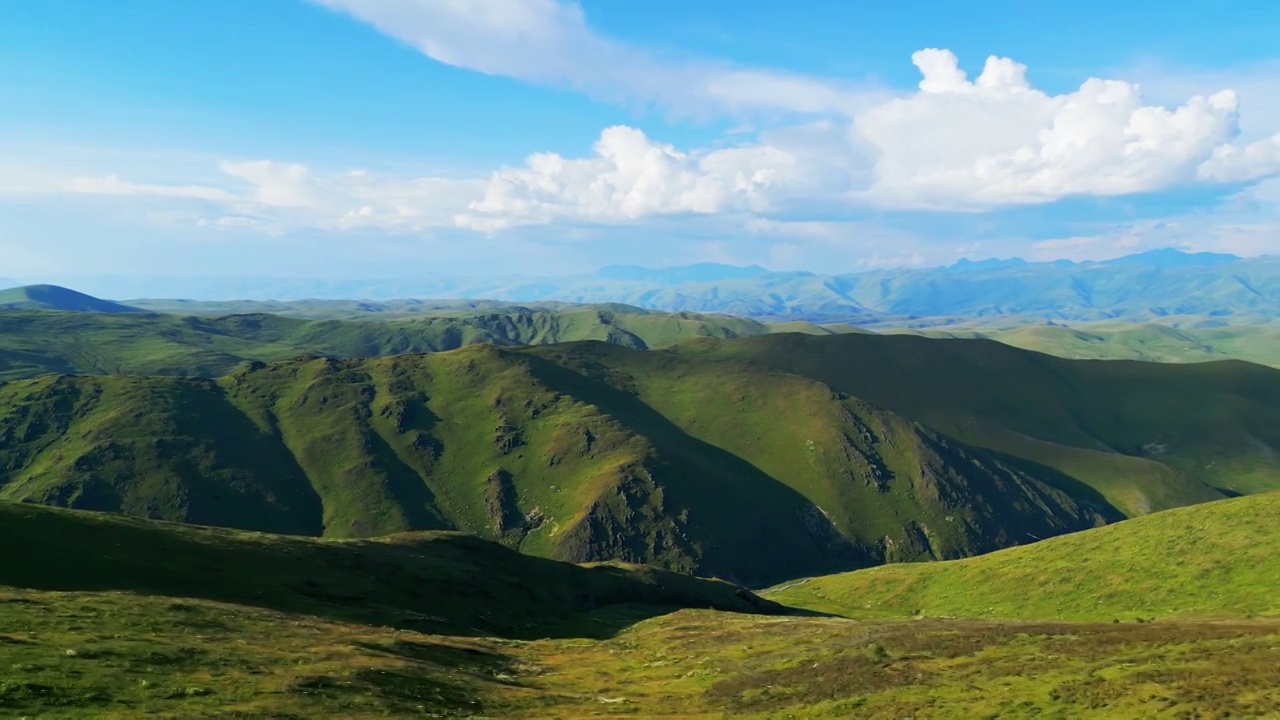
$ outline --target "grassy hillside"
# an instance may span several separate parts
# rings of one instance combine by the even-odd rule
[[[692,342],[681,344],[670,354],[703,362],[745,362],[760,368],[806,376],[962,440],[1061,473],[1065,482],[1082,483],[1128,516],[1218,498],[1228,494],[1280,488],[1280,416],[1280,371],[1235,361],[1185,365],[1067,360],[1021,350],[989,340],[934,340],[910,336],[848,335],[821,338],[779,334],[726,343]]]
[[[1280,493],[1273,492],[1162,512],[1100,528],[973,558],[937,563],[890,566],[813,579],[766,593],[766,597],[786,604],[855,617],[911,616],[1108,621],[1113,619],[1280,616],[1280,539],[1273,528],[1280,511]]]
[[[1280,711],[1280,627],[1273,622],[1149,623],[986,622],[969,620],[872,621],[779,617],[687,610],[646,620],[610,637],[525,640],[439,635],[184,598],[93,592],[35,592],[0,588],[0,624],[22,630],[0,632],[0,661],[7,670],[0,684],[0,714],[44,718],[322,718],[431,717],[552,718],[617,717],[761,718],[1044,717],[1271,717]]]
[[[1106,323],[1067,327],[1056,325],[1024,325],[1012,327],[927,329],[913,332],[929,337],[966,338],[987,338],[1022,348],[1074,359],[1122,359],[1172,363],[1202,362],[1229,359],[1244,360],[1272,366],[1280,366],[1280,329],[1268,326],[1176,327],[1164,324],[1128,324]]]
[[[814,381],[731,362],[705,362],[590,343],[517,352],[479,345],[448,353],[350,361],[319,359],[253,366],[221,380],[142,377],[52,376],[0,385],[0,497],[212,525],[352,538],[421,529],[457,529],[489,537],[532,554],[574,561],[617,559],[739,579],[752,584],[894,560],[960,557],[1094,525],[1120,515],[1044,474],[978,451]]]
[[[125,305],[100,299],[62,287],[51,285],[32,285],[0,290],[0,309],[53,310],[80,312],[109,313],[136,313],[145,311]]]
[[[309,320],[265,314],[211,317],[0,310],[0,380],[24,378],[50,372],[98,374],[148,374],[216,377],[230,372],[244,362],[284,360],[306,354],[323,354],[341,357],[372,357],[405,353],[442,351],[479,343],[507,346],[598,340],[635,348],[663,347],[684,338],[699,336],[729,338],[764,334],[776,329],[754,321],[724,316],[661,313],[622,306],[587,308],[571,306],[558,310],[506,307],[434,311],[435,315],[381,322],[342,320]],[[846,326],[827,328],[795,322],[784,329],[824,335],[857,330]]]
[[[592,630],[608,613],[593,613],[615,607],[643,617],[681,607],[706,607],[745,612],[778,612],[782,608],[722,582],[694,578],[639,566],[579,566],[521,555],[499,545],[459,533],[412,533],[362,541],[329,541],[201,527],[5,502],[0,504],[0,545],[27,548],[0,567],[0,586],[57,591],[116,591],[150,595],[196,598],[316,616],[334,620],[457,635],[496,634],[511,637],[606,631],[605,626]]]
[[[25,549],[0,567],[0,714],[41,718],[226,717],[314,718],[435,717],[568,718],[625,716],[866,718],[939,717],[1268,717],[1280,711],[1280,625],[1268,619],[1097,623],[958,619],[870,620],[794,616],[725,585],[638,568],[573,566],[523,557],[484,542],[451,534],[418,534],[376,541],[319,541],[193,528],[51,509],[0,504],[0,542]],[[1177,592],[1182,575],[1152,576],[1146,590]],[[1227,562],[1236,548],[1226,544],[1198,549],[1197,559],[1225,550]],[[1155,521],[1156,516],[1068,539]],[[1224,516],[1218,521],[1259,520]]]

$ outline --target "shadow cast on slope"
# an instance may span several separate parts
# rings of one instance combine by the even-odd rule
[[[543,358],[527,354],[522,356],[545,387],[593,405],[649,441],[657,451],[658,463],[650,471],[661,495],[662,511],[688,519],[680,530],[690,535],[700,555],[698,574],[718,576],[756,588],[793,578],[854,569],[878,562],[874,549],[859,546],[839,532],[822,513],[812,513],[813,503],[795,490],[735,454],[691,436],[633,394]],[[592,531],[610,531],[598,526]]]
[[[1027,473],[1048,485],[1061,491],[1077,502],[1091,510],[1107,523],[1117,522],[1126,519],[1126,515],[1113,505],[1095,488],[1053,467],[1018,456],[984,447],[981,452],[991,456],[1008,465]]]
[[[459,636],[550,637],[607,637],[640,620],[682,608],[712,608],[727,611],[778,614],[785,608],[727,584],[652,569],[611,566],[583,567],[520,554],[496,544],[458,533],[415,533],[374,541],[327,541],[181,525],[23,504],[0,503],[0,545],[13,551],[0,568],[0,585],[48,591],[110,591],[211,600],[316,616],[332,620]]]

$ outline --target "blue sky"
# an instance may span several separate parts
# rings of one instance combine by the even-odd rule
[[[960,257],[1102,258],[1164,245],[1254,255],[1280,251],[1280,58],[1275,48],[1280,8],[1257,2],[1220,2],[1210,14],[1187,2],[909,3],[559,0],[123,0],[7,0],[0,16],[0,277],[56,278],[93,274],[364,276],[578,272],[615,262],[663,265],[708,260],[827,272],[951,262]]]

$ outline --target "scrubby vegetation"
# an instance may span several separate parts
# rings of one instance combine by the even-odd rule
[[[582,568],[519,556],[489,543],[450,535],[416,535],[377,541],[317,541],[176,526],[53,509],[0,505],[0,541],[24,541],[23,563],[0,565],[0,713],[44,717],[382,717],[389,716],[577,718],[591,716],[886,718],[945,716],[1054,717],[1264,717],[1280,712],[1280,607],[1273,596],[1249,592],[1244,576],[1228,573],[1216,581],[1224,597],[1242,591],[1259,602],[1253,620],[1224,608],[1212,622],[1152,617],[1183,588],[1182,578],[1153,575],[1127,594],[1127,618],[1104,622],[952,618],[859,620],[798,616],[717,583],[631,568]],[[1273,497],[1259,496],[1164,513],[1063,539],[1104,538],[1088,550],[1113,549],[1131,529],[1139,546],[1175,542],[1180,525],[1200,521],[1206,527],[1275,513]],[[1233,544],[1193,544],[1179,555],[1197,568],[1232,561]],[[1091,584],[1095,567],[1058,564],[1049,568],[1067,583]],[[1275,570],[1275,538],[1267,534],[1254,558]],[[1033,598],[1026,616],[1059,610]],[[969,593],[990,579],[973,573]]]

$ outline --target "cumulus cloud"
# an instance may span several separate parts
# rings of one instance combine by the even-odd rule
[[[415,48],[435,60],[457,67],[549,86],[565,87],[613,101],[648,101],[683,112],[764,111],[849,114],[880,93],[866,85],[763,69],[738,68],[724,62],[702,59],[662,59],[645,50],[601,35],[589,27],[580,4],[547,0],[311,0],[316,4],[347,14]]]
[[[1272,137],[1242,146],[1231,144],[1224,144],[1214,149],[1212,156],[1197,168],[1197,177],[1205,181],[1222,183],[1251,181],[1277,174],[1280,170],[1280,133]]]
[[[540,224],[562,219],[611,222],[637,219],[649,216],[687,213],[768,212],[773,191],[797,175],[799,169],[790,153],[769,146],[754,146],[688,153],[650,139],[640,130],[622,125],[605,129],[593,148],[593,157],[571,160],[550,152],[530,156],[523,167],[502,169],[492,175],[483,198],[470,204],[469,212],[458,217],[461,225],[481,229],[494,229],[515,224]]]
[[[1074,92],[1051,96],[1029,85],[1025,66],[1004,58],[989,57],[981,74],[971,82],[951,51],[923,49],[912,56],[922,75],[918,93],[871,108],[854,119],[853,132],[875,150],[875,180],[861,195],[869,202],[885,206],[966,210],[1048,202],[1072,195],[1121,195],[1162,189],[1197,178],[1197,168],[1216,154],[1228,156],[1235,152],[1230,142],[1237,129],[1238,98],[1230,89],[1192,98],[1174,109],[1146,104],[1137,85],[1118,80],[1088,79]]]
[[[1234,182],[1254,180],[1280,172],[1280,136],[1245,145],[1235,144],[1239,100],[1231,89],[1194,97],[1173,108],[1146,103],[1137,84],[1091,77],[1073,92],[1052,96],[1030,85],[1026,67],[1008,58],[989,57],[977,78],[970,80],[951,51],[926,48],[912,56],[922,75],[917,92],[868,108],[837,133],[835,122],[761,134],[755,142],[729,149],[683,151],[652,141],[637,129],[618,127],[605,130],[589,158],[571,159],[545,154],[531,156],[525,166],[496,172],[482,201],[473,204],[464,223],[489,230],[506,224],[578,219],[617,221],[657,214],[746,212],[759,214],[794,209],[803,202],[894,209],[982,211],[1009,206],[1047,203],[1071,196],[1114,196],[1156,191],[1192,182]]]

